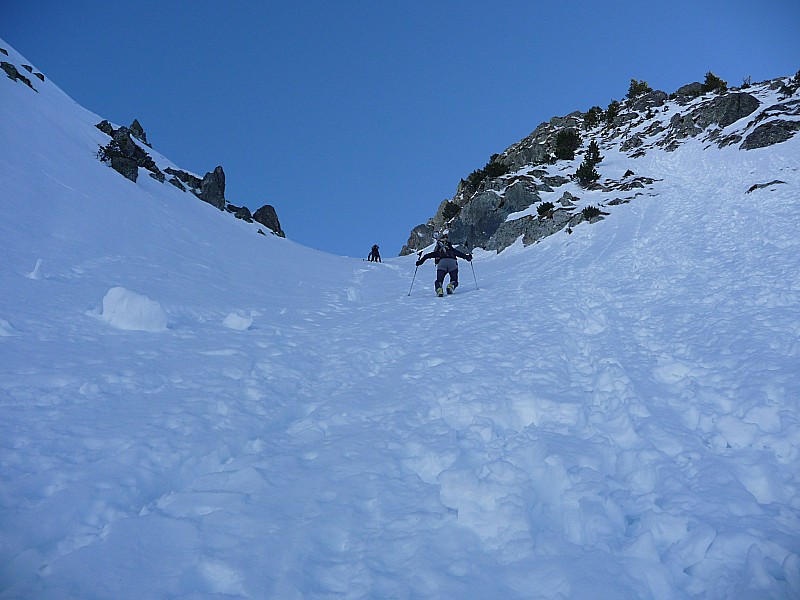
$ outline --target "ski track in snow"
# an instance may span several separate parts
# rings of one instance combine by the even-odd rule
[[[220,217],[170,197],[181,222],[166,237],[145,215],[165,209],[155,192],[115,208],[127,228],[109,242],[104,221],[86,240],[71,239],[68,207],[53,206],[54,217],[7,250],[0,301],[0,494],[0,598],[708,598],[796,598],[800,592],[799,409],[800,294],[797,139],[782,161],[770,160],[771,151],[703,153],[693,141],[671,154],[656,151],[636,162],[636,171],[658,179],[654,195],[617,208],[607,220],[496,255],[477,251],[473,268],[461,261],[460,286],[453,297],[434,298],[431,263],[419,268],[410,297],[414,257],[373,264],[314,253],[281,240],[242,241],[237,222],[214,240]],[[122,330],[103,316],[103,298],[115,287],[145,295],[169,317],[166,331]],[[750,185],[777,177],[788,185],[745,196]],[[261,251],[254,265],[236,266],[216,249],[227,246],[239,264]],[[81,184],[62,172],[59,186],[81,196]],[[98,188],[118,181],[105,170],[96,175]],[[604,169],[630,160],[608,151]],[[19,222],[35,222],[21,201]]]

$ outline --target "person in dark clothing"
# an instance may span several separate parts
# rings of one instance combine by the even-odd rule
[[[370,253],[368,259],[371,262],[382,262],[379,252],[379,246],[377,245],[373,245]]]
[[[416,265],[420,267],[428,258],[434,258],[437,269],[437,277],[435,283],[435,289],[438,296],[442,297],[444,294],[443,286],[445,277],[449,274],[450,279],[446,289],[447,294],[452,294],[455,289],[458,285],[458,265],[457,258],[461,258],[471,262],[473,254],[461,252],[457,249],[449,242],[447,233],[443,233],[438,239],[434,250],[422,256],[416,261]]]

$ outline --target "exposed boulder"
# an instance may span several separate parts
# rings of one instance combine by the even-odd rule
[[[759,107],[760,103],[755,97],[747,93],[740,92],[726,94],[716,97],[710,102],[698,108],[692,113],[696,123],[703,129],[714,123],[723,128],[751,114]]]
[[[213,172],[206,173],[202,179],[192,174],[182,170],[170,168],[166,168],[165,172],[172,176],[168,181],[173,185],[182,190],[188,189],[197,197],[221,210],[226,209],[225,190],[225,175],[222,167],[218,165]]]
[[[173,176],[169,178],[168,182],[174,186],[175,187],[184,192],[186,191],[186,188],[177,177],[173,175]],[[171,170],[169,168],[165,170],[167,171]]]
[[[401,250],[400,255],[404,256],[426,247],[434,242],[433,234],[436,230],[430,221],[429,223],[421,224],[413,228],[406,244]]]
[[[97,128],[107,134],[108,136],[113,137],[114,135],[114,129],[110,122],[105,119],[96,125]]]
[[[119,155],[121,156],[112,156],[110,159],[110,167],[127,179],[133,182],[136,182],[138,177],[138,170],[139,166],[134,159]]]
[[[571,208],[575,206],[575,202],[576,202],[580,199],[566,190],[562,195],[558,202],[561,207],[567,208]]]
[[[165,176],[160,170],[151,156],[134,141],[130,129],[123,127],[115,130],[108,121],[105,120],[95,126],[112,138],[109,143],[100,147],[97,155],[100,160],[109,164],[116,171],[131,181],[136,182],[138,177],[138,168],[141,167],[149,171],[152,177],[161,182],[165,181]]]
[[[200,199],[216,207],[222,211],[225,207],[225,175],[221,166],[217,166],[213,172],[206,173],[200,184],[200,192],[198,196]]]
[[[23,64],[22,66],[24,69],[38,78],[42,81],[46,80],[45,79],[43,74],[38,72],[34,71],[32,66],[31,65]]]
[[[693,82],[680,87],[671,96],[679,101],[684,100],[689,100],[701,96],[704,92],[704,87],[702,83],[698,82]]]
[[[552,215],[545,218],[534,216],[528,216],[503,223],[484,247],[489,250],[501,251],[510,246],[522,235],[522,243],[526,246],[555,233],[568,226],[573,226],[582,220],[582,213],[574,214],[567,210],[559,209],[552,211]]]
[[[800,121],[792,121],[777,119],[760,125],[755,128],[745,139],[740,148],[744,150],[751,150],[765,147],[788,140],[800,129]]]
[[[201,183],[201,179],[187,172],[180,170],[167,167],[164,172],[173,176],[169,181],[178,187],[183,190],[187,189],[181,185],[176,185],[176,184],[181,182],[197,195],[199,192]]]
[[[283,238],[285,238],[285,234],[282,229],[276,212],[273,206],[269,205],[264,205],[255,212],[252,216],[253,220],[263,225],[273,232],[273,234]]]
[[[470,248],[484,247],[510,213],[504,207],[504,198],[493,191],[486,191],[476,195],[465,205],[449,227],[451,242],[465,245]]]
[[[129,129],[132,135],[139,140],[149,147],[152,146],[148,143],[146,134],[138,120],[135,118]]]
[[[670,124],[668,128],[667,133],[658,143],[666,147],[667,150],[673,150],[677,148],[679,141],[689,137],[693,137],[701,133],[704,130],[696,124],[692,114],[684,115],[677,113],[670,119]]]
[[[630,135],[621,145],[620,148],[621,151],[626,152],[633,149],[641,147],[644,143],[641,135],[637,134]]]
[[[774,180],[768,183],[754,184],[748,189],[746,193],[748,194],[759,189],[763,189],[775,185],[786,184],[786,182],[779,180]]]
[[[226,211],[231,213],[237,218],[244,220],[248,222],[253,222],[252,215],[250,211],[247,207],[238,207],[231,204],[227,204],[225,208]]]
[[[643,112],[658,107],[663,106],[668,99],[668,95],[664,92],[659,90],[654,90],[652,91],[637,97],[631,102],[631,109],[638,112]]]
[[[99,148],[97,157],[129,180],[137,182],[140,167],[146,169],[152,178],[162,183],[166,181],[182,191],[189,191],[202,200],[220,209],[233,213],[235,217],[251,223],[255,220],[270,230],[274,235],[285,237],[275,210],[271,205],[262,206],[253,216],[247,207],[239,207],[227,203],[225,197],[225,188],[226,180],[223,168],[219,165],[211,172],[206,173],[202,179],[185,171],[167,167],[163,173],[141,144],[150,146],[145,133],[138,119],[134,119],[130,128],[122,127],[117,129],[107,120],[102,121],[95,126],[111,138],[108,144]]]
[[[35,91],[37,91],[33,86],[30,80],[26,76],[22,75],[14,65],[10,63],[4,61],[0,61],[0,67],[12,81],[19,81],[25,84],[30,88]]]

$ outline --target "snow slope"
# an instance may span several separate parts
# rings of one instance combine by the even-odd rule
[[[430,261],[415,272],[413,256],[375,264],[320,253],[279,238],[256,235],[253,227],[145,175],[134,184],[97,161],[92,154],[106,138],[92,126],[101,119],[79,107],[47,81],[30,88],[0,76],[0,100],[9,118],[0,119],[0,180],[5,204],[0,227],[0,598],[266,598],[787,599],[800,597],[800,377],[800,199],[800,138],[757,151],[704,149],[696,142],[634,160],[607,155],[658,181],[651,194],[616,208],[610,218],[497,254],[477,252],[473,267],[461,262],[461,285],[453,297],[434,298]],[[784,181],[746,194],[751,184]],[[11,61],[25,61],[3,42]]]

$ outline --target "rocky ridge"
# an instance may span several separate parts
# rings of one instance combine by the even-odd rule
[[[614,113],[595,107],[586,112],[577,111],[541,124],[529,135],[499,154],[493,155],[487,165],[461,181],[454,196],[443,201],[432,218],[414,228],[400,254],[405,255],[421,250],[433,243],[435,232],[448,228],[452,241],[469,249],[482,248],[499,252],[521,239],[525,246],[564,229],[568,232],[581,222],[594,222],[608,216],[615,206],[626,203],[643,194],[657,195],[657,180],[634,173],[635,160],[653,150],[674,151],[692,139],[698,140],[708,148],[734,146],[747,151],[783,142],[800,131],[800,75],[799,71],[794,77],[783,77],[737,88],[706,91],[703,84],[696,82],[681,87],[671,95],[659,90],[649,90],[618,103]],[[598,179],[594,182],[578,184],[575,171],[594,141],[603,153],[620,153],[630,159],[631,168],[620,178],[602,177],[603,163],[597,162]],[[581,139],[572,159],[556,159],[558,135],[568,130],[576,131]],[[583,191],[591,191],[594,198],[601,197],[600,206],[588,206],[581,198]]]
[[[271,233],[280,237],[285,237],[274,207],[268,204],[261,207],[253,213],[245,206],[236,206],[228,202],[225,197],[225,174],[221,165],[200,177],[186,171],[169,166],[160,166],[151,153],[152,149],[144,129],[137,119],[128,127],[114,127],[108,120],[103,120],[95,126],[109,136],[109,142],[98,149],[97,158],[131,181],[136,183],[141,169],[145,171],[154,179],[162,183],[169,183],[184,192],[190,192],[199,199],[248,222],[261,224]],[[12,81],[24,84],[34,92],[38,92],[34,82],[22,72],[26,72],[44,82],[46,78],[29,64],[15,64],[9,60],[0,60],[0,68]],[[0,58],[9,56],[9,52],[0,46]],[[158,161],[166,161],[157,154]],[[258,233],[265,234],[262,229],[257,229]]]
[[[171,167],[159,168],[156,162],[143,147],[151,148],[144,129],[136,118],[130,127],[115,127],[105,119],[95,126],[111,138],[108,144],[99,148],[97,156],[100,160],[131,181],[137,181],[140,167],[148,172],[149,176],[162,183],[167,182],[184,192],[189,191],[201,200],[219,209],[232,213],[235,217],[251,223],[256,222],[267,228],[271,233],[280,237],[284,237],[274,206],[264,205],[253,213],[245,206],[236,206],[228,202],[225,197],[225,174],[222,166],[218,166],[212,171],[207,173],[201,178],[191,173]]]

